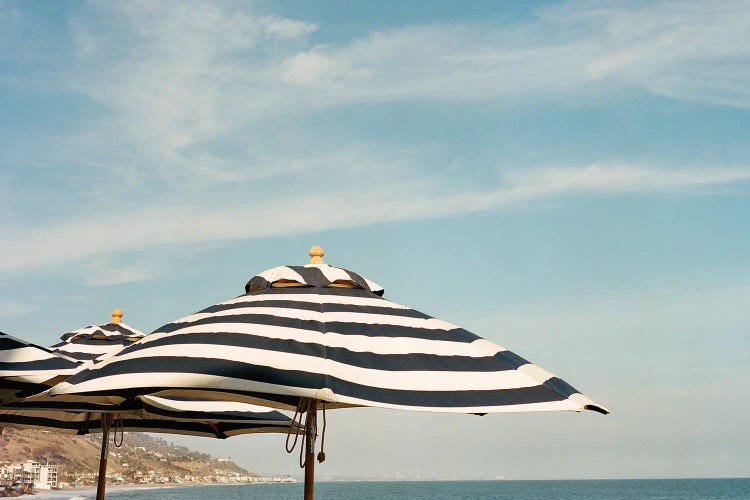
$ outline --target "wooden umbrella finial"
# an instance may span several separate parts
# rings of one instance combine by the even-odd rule
[[[325,254],[325,253],[322,247],[318,245],[315,245],[310,248],[309,253],[310,259],[309,264],[323,264],[324,262],[322,258]]]
[[[123,313],[121,309],[117,308],[112,311],[112,318],[111,322],[114,323],[122,323],[122,321]]]

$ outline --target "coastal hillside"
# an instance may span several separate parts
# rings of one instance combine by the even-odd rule
[[[220,482],[229,477],[256,477],[227,458],[215,458],[172,443],[164,439],[141,433],[126,433],[121,447],[110,446],[108,465],[108,479],[131,483],[150,481],[163,482]],[[28,460],[59,465],[61,470],[60,480],[72,484],[93,484],[97,474],[101,447],[101,436],[97,434],[77,436],[42,430],[4,428],[0,437],[0,462],[24,462]]]

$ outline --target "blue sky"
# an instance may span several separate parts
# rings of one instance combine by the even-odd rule
[[[509,478],[747,476],[750,433],[743,417],[750,409],[750,130],[750,2],[524,2],[421,2],[19,2],[0,0],[0,330],[49,345],[68,330],[107,320],[113,307],[123,308],[128,324],[148,332],[175,318],[241,293],[251,275],[276,265],[304,263],[310,244],[324,245],[329,263],[352,269],[383,285],[389,298],[466,327],[552,371],[613,410],[613,415],[497,415],[481,418],[358,410],[330,414],[327,462],[318,469],[322,476]],[[265,436],[218,442],[188,438],[182,441],[259,471],[297,473],[280,440]]]

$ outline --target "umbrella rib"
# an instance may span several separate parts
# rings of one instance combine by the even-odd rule
[[[227,435],[219,429],[215,423],[211,422],[206,422],[206,423],[213,431],[217,439],[226,439]]]
[[[88,434],[88,429],[90,420],[92,415],[91,412],[87,412],[86,415],[84,422],[82,422],[81,426],[78,432],[78,435],[84,435]]]

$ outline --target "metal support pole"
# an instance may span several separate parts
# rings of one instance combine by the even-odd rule
[[[315,443],[317,435],[317,400],[312,399],[308,408],[305,426],[306,437],[305,444],[305,469],[304,492],[304,500],[314,500],[314,475],[315,453]]]
[[[113,415],[103,413],[101,416],[102,438],[102,443],[100,460],[98,481],[97,485],[96,500],[104,500],[105,496],[106,477],[108,454],[109,430],[113,420]]]

